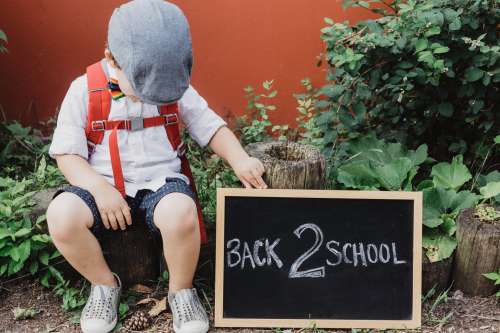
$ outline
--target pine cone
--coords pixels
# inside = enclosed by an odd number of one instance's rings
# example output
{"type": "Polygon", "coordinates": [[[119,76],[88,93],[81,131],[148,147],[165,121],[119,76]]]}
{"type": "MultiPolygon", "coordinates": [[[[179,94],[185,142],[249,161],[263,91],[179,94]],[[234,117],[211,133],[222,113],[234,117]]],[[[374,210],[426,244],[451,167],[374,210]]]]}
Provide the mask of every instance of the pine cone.
{"type": "Polygon", "coordinates": [[[149,328],[150,324],[150,319],[148,315],[141,311],[138,311],[133,314],[130,318],[125,321],[124,327],[126,330],[137,331],[145,330],[145,329],[149,328]]]}

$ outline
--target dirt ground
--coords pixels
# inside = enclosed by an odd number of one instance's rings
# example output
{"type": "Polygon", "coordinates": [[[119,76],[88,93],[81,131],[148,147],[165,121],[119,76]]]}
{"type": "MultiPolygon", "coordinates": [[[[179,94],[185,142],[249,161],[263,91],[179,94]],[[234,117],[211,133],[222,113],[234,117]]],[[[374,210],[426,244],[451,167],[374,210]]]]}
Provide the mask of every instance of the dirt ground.
{"type": "MultiPolygon", "coordinates": [[[[61,307],[61,299],[51,291],[41,286],[38,282],[31,280],[19,280],[8,284],[0,284],[0,332],[79,332],[78,319],[78,313],[67,313],[61,307]],[[19,320],[14,319],[13,311],[15,307],[32,308],[41,311],[31,319],[19,320]]],[[[423,315],[422,328],[418,330],[397,332],[500,332],[500,301],[494,296],[484,298],[464,296],[460,291],[454,291],[446,298],[440,302],[433,299],[425,302],[422,311],[423,315]]],[[[148,298],[162,299],[166,294],[166,290],[153,285],[149,293],[135,294],[135,301],[131,303],[130,311],[125,320],[135,312],[141,310],[147,313],[153,306],[153,302],[137,305],[137,301],[148,298]]],[[[144,332],[172,332],[171,325],[171,315],[167,310],[152,318],[152,325],[144,332]]],[[[228,330],[212,329],[211,332],[280,332],[284,333],[315,332],[324,332],[328,330],[310,329],[292,330],[282,330],[234,329],[228,330]]],[[[356,332],[371,333],[382,332],[379,330],[365,330],[356,332]]],[[[331,332],[355,332],[352,330],[329,330],[331,332]]],[[[115,330],[119,332],[128,332],[123,327],[115,330]]],[[[391,332],[389,329],[384,332],[391,332]]]]}

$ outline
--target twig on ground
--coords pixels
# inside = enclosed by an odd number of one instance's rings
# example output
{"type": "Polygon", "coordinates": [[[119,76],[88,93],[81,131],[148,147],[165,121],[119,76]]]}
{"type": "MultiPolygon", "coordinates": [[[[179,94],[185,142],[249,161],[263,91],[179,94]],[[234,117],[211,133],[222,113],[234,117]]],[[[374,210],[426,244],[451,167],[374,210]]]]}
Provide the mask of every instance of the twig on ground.
{"type": "Polygon", "coordinates": [[[475,317],[475,318],[487,320],[500,321],[500,318],[490,317],[483,316],[479,315],[468,314],[464,314],[463,316],[468,317],[475,317]]]}

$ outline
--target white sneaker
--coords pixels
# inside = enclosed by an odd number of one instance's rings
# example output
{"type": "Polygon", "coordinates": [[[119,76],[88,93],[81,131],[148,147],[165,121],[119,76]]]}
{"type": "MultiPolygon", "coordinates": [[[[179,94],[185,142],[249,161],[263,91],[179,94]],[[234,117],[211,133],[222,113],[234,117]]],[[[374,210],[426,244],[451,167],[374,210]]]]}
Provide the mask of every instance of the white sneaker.
{"type": "Polygon", "coordinates": [[[174,293],[169,293],[168,298],[173,317],[173,328],[176,333],[204,333],[208,331],[209,327],[209,320],[205,310],[197,294],[196,289],[192,288],[193,289],[182,289],[174,293]]]}
{"type": "Polygon", "coordinates": [[[105,285],[92,285],[89,297],[80,317],[80,325],[83,333],[107,333],[113,330],[117,323],[118,317],[118,309],[121,290],[121,282],[118,276],[113,273],[118,283],[118,287],[112,287],[105,285]]]}

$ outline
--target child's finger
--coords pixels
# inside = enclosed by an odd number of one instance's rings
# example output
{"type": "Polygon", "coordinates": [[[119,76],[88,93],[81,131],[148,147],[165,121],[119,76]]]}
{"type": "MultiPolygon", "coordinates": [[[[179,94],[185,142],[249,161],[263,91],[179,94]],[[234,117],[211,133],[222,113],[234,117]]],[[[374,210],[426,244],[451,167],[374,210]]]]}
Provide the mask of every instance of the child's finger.
{"type": "Polygon", "coordinates": [[[121,230],[125,230],[126,228],[126,223],[124,218],[123,213],[121,210],[117,210],[119,211],[116,211],[114,215],[115,215],[117,222],[121,230]]]}
{"type": "Polygon", "coordinates": [[[132,224],[132,220],[130,212],[130,208],[127,206],[123,206],[121,210],[125,219],[127,224],[130,225],[132,224]]]}
{"type": "Polygon", "coordinates": [[[240,180],[245,187],[246,188],[252,188],[252,187],[249,182],[248,182],[242,177],[241,176],[240,180]]]}
{"type": "Polygon", "coordinates": [[[103,212],[100,212],[102,222],[106,229],[109,229],[110,227],[109,221],[108,220],[107,213],[103,212]]]}
{"type": "Polygon", "coordinates": [[[254,179],[255,179],[259,186],[258,187],[263,189],[264,188],[268,187],[257,170],[253,170],[252,174],[253,174],[254,179]]]}
{"type": "Polygon", "coordinates": [[[248,176],[247,181],[249,181],[255,189],[256,188],[260,188],[260,185],[257,180],[253,174],[254,173],[250,173],[249,178],[248,176]]]}
{"type": "Polygon", "coordinates": [[[107,214],[109,222],[113,230],[117,230],[118,229],[118,225],[116,219],[116,218],[113,212],[111,212],[107,214]]]}

